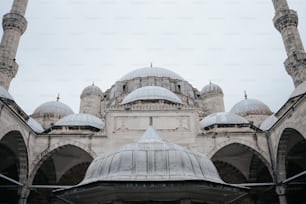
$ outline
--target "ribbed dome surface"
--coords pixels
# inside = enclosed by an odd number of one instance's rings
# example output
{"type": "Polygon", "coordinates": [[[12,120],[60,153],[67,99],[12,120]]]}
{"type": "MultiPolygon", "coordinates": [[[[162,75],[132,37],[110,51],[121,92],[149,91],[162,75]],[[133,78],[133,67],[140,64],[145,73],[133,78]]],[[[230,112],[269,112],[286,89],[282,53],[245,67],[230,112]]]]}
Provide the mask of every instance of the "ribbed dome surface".
{"type": "Polygon", "coordinates": [[[269,130],[277,121],[278,119],[274,114],[270,116],[265,119],[260,126],[260,129],[265,131],[269,130]]]}
{"type": "Polygon", "coordinates": [[[143,68],[137,69],[129,73],[122,77],[119,81],[124,81],[136,78],[143,77],[151,77],[149,76],[156,77],[163,77],[180,80],[184,80],[182,77],[175,73],[169,70],[164,68],[154,67],[145,67],[147,68],[143,68]]]}
{"type": "Polygon", "coordinates": [[[83,98],[83,97],[92,95],[103,96],[103,92],[102,91],[99,87],[94,85],[93,83],[92,85],[88,86],[82,91],[81,98],[83,98]]]}
{"type": "Polygon", "coordinates": [[[217,124],[248,124],[249,122],[244,118],[238,115],[228,112],[221,112],[217,113],[214,113],[207,116],[201,120],[200,124],[201,128],[205,128],[212,125],[217,124]]]}
{"type": "Polygon", "coordinates": [[[304,81],[304,82],[297,86],[293,92],[291,94],[289,98],[293,98],[295,97],[306,93],[306,81],[304,81]]]}
{"type": "Polygon", "coordinates": [[[141,100],[164,100],[169,101],[175,103],[180,103],[181,105],[182,101],[178,98],[179,97],[169,90],[168,89],[156,86],[147,86],[145,87],[139,88],[135,90],[126,96],[122,102],[122,104],[126,104],[141,100]]]}
{"type": "Polygon", "coordinates": [[[194,153],[180,146],[163,141],[152,127],[149,127],[140,140],[136,143],[126,145],[117,151],[112,153],[97,157],[91,164],[88,169],[85,177],[81,184],[99,181],[108,181],[112,180],[119,181],[160,181],[183,180],[203,180],[224,183],[220,178],[214,164],[204,154],[194,153]]]}
{"type": "Polygon", "coordinates": [[[0,87],[0,97],[6,99],[13,100],[11,101],[15,100],[13,98],[7,90],[1,86],[0,87]]]}
{"type": "Polygon", "coordinates": [[[220,86],[216,84],[210,82],[208,85],[204,86],[202,90],[201,91],[201,95],[212,94],[223,94],[223,92],[220,86]]]}
{"type": "Polygon", "coordinates": [[[102,120],[95,116],[89,114],[85,114],[81,113],[79,114],[73,114],[66,116],[58,121],[56,122],[54,126],[87,126],[94,127],[98,129],[103,129],[105,125],[102,120]]]}
{"type": "Polygon", "coordinates": [[[272,113],[270,109],[267,105],[260,101],[255,99],[245,99],[241,101],[234,105],[230,111],[232,113],[234,113],[243,117],[249,115],[271,115],[272,113]]]}
{"type": "Polygon", "coordinates": [[[44,129],[40,123],[34,119],[30,117],[27,122],[27,123],[34,131],[38,133],[42,133],[44,130],[44,129]]]}
{"type": "Polygon", "coordinates": [[[43,104],[36,108],[33,114],[34,115],[54,114],[58,115],[61,117],[67,116],[68,115],[73,114],[73,110],[68,106],[65,104],[58,101],[51,101],[43,104]]]}

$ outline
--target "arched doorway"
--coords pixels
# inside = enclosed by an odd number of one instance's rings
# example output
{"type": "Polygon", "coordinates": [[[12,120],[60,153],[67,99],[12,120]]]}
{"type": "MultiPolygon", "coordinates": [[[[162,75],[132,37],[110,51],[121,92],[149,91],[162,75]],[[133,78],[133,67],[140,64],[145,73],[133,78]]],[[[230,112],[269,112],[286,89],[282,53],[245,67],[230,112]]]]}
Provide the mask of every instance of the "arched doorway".
{"type": "Polygon", "coordinates": [[[54,190],[53,186],[69,186],[78,184],[84,178],[87,168],[93,159],[89,153],[82,149],[76,146],[72,145],[64,145],[48,153],[41,161],[34,176],[30,195],[28,199],[28,203],[32,204],[36,204],[50,203],[51,200],[53,204],[54,203],[64,203],[57,199],[51,191],[54,190]]]}
{"type": "Polygon", "coordinates": [[[0,203],[18,203],[23,184],[27,183],[28,162],[27,151],[22,135],[19,131],[11,131],[4,136],[0,141],[0,175],[1,173],[0,182],[0,203]]]}
{"type": "Polygon", "coordinates": [[[286,128],[282,133],[281,137],[279,141],[277,155],[277,161],[276,165],[277,167],[277,171],[278,183],[283,184],[286,189],[286,195],[288,203],[294,203],[298,204],[306,202],[305,194],[306,184],[306,141],[302,134],[296,130],[291,128],[286,128]]]}
{"type": "MultiPolygon", "coordinates": [[[[260,183],[273,183],[272,177],[268,168],[268,163],[258,152],[251,148],[245,145],[237,143],[232,143],[222,148],[213,155],[212,160],[218,170],[220,176],[225,182],[233,184],[260,183]]],[[[250,191],[250,194],[240,203],[277,203],[277,197],[274,192],[274,188],[270,186],[266,187],[257,186],[250,191]]]]}

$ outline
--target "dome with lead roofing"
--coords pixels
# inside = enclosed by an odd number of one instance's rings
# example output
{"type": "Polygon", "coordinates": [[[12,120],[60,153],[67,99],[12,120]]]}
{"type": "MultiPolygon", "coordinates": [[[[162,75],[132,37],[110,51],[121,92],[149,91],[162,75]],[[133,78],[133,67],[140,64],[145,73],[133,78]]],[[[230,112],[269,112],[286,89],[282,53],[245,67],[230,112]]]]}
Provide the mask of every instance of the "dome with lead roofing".
{"type": "Polygon", "coordinates": [[[27,122],[27,123],[34,131],[38,133],[42,133],[44,130],[44,129],[40,123],[31,117],[30,116],[27,122]]]}
{"type": "Polygon", "coordinates": [[[260,128],[262,130],[266,131],[268,130],[277,122],[278,118],[273,114],[272,115],[268,117],[261,123],[260,128]]]}
{"type": "Polygon", "coordinates": [[[180,98],[172,92],[169,90],[165,88],[156,86],[148,86],[140,88],[139,88],[135,90],[126,96],[123,100],[121,104],[126,104],[131,103],[137,101],[142,101],[161,100],[165,100],[173,103],[182,104],[182,102],[180,98]]]}
{"type": "Polygon", "coordinates": [[[228,124],[249,124],[249,122],[244,118],[238,115],[228,112],[220,112],[218,113],[214,113],[207,116],[201,120],[200,125],[203,129],[212,125],[219,124],[225,125],[228,124]]]}
{"type": "Polygon", "coordinates": [[[99,129],[103,129],[105,125],[102,120],[95,116],[88,114],[81,113],[79,114],[72,114],[64,117],[55,123],[54,126],[67,126],[71,127],[76,126],[80,126],[93,127],[99,129]]]}
{"type": "Polygon", "coordinates": [[[224,183],[221,179],[212,161],[202,154],[192,152],[181,146],[167,142],[161,139],[156,131],[150,126],[138,142],[126,145],[121,148],[117,151],[99,156],[92,162],[87,170],[84,180],[80,184],[80,185],[93,182],[102,181],[163,181],[196,180],[209,181],[219,183],[224,183]]]}
{"type": "Polygon", "coordinates": [[[82,92],[80,97],[82,98],[86,96],[94,95],[101,96],[102,98],[103,94],[103,93],[101,89],[97,86],[93,84],[91,85],[86,87],[82,92]]]}
{"type": "Polygon", "coordinates": [[[306,81],[304,81],[304,82],[298,85],[291,94],[289,98],[293,98],[301,95],[306,93],[306,81]]]}
{"type": "Polygon", "coordinates": [[[262,102],[258,100],[245,98],[245,99],[241,101],[234,105],[230,111],[232,113],[234,113],[243,117],[245,116],[252,115],[271,115],[272,113],[272,112],[268,106],[262,102]]]}
{"type": "Polygon", "coordinates": [[[137,69],[133,71],[132,71],[121,78],[119,81],[123,81],[130,80],[135,78],[154,77],[164,77],[177,80],[181,80],[184,81],[184,79],[180,76],[174,72],[164,68],[156,67],[146,67],[144,68],[137,69]]]}
{"type": "Polygon", "coordinates": [[[72,109],[70,107],[63,103],[58,101],[52,101],[44,103],[35,109],[32,115],[35,116],[43,115],[48,114],[58,115],[59,117],[63,117],[74,113],[72,109]]]}
{"type": "Polygon", "coordinates": [[[201,91],[201,95],[217,94],[222,94],[223,96],[223,91],[219,85],[215,84],[210,82],[208,85],[204,86],[202,90],[201,91]]]}

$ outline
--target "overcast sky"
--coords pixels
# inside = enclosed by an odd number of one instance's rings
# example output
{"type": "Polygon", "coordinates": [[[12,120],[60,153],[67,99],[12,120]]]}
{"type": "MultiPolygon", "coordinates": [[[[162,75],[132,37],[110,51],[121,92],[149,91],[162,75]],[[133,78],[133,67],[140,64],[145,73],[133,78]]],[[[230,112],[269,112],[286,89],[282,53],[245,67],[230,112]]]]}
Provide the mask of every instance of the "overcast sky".
{"type": "MultiPolygon", "coordinates": [[[[20,66],[17,76],[11,83],[10,92],[21,107],[29,114],[42,103],[56,99],[57,94],[60,93],[61,101],[70,106],[75,112],[79,111],[80,95],[83,89],[94,81],[103,91],[107,90],[124,75],[135,69],[148,66],[152,62],[154,66],[167,68],[177,73],[199,90],[210,81],[218,84],[223,88],[225,104],[227,112],[237,102],[243,99],[243,91],[246,90],[249,97],[258,99],[266,103],[273,111],[277,111],[286,100],[294,88],[291,78],[287,74],[283,65],[286,55],[281,36],[274,27],[272,21],[274,14],[272,0],[88,0],[29,0],[26,16],[29,25],[26,33],[22,36],[16,59],[20,66]]],[[[298,11],[299,17],[299,29],[303,41],[306,42],[306,0],[292,0],[288,2],[291,8],[298,11]]],[[[1,16],[10,10],[12,0],[1,0],[0,12],[1,16]]]]}

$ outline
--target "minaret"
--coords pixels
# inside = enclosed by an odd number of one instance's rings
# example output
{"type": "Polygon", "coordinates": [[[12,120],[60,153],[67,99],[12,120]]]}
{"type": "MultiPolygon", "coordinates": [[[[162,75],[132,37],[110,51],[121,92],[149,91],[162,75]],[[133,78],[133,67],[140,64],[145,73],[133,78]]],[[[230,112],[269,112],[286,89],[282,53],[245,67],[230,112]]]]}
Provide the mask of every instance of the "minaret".
{"type": "Polygon", "coordinates": [[[20,38],[20,37],[25,31],[27,26],[27,22],[24,16],[28,0],[14,0],[11,11],[3,16],[3,20],[2,24],[3,28],[3,34],[0,46],[0,85],[8,90],[10,85],[11,80],[15,77],[18,69],[18,65],[15,60],[17,50],[20,38]]]}
{"type": "Polygon", "coordinates": [[[297,28],[298,22],[298,17],[296,11],[290,9],[288,5],[287,0],[272,0],[275,10],[275,16],[273,20],[275,28],[281,33],[284,43],[288,57],[284,63],[286,69],[288,73],[292,78],[295,86],[296,87],[304,81],[306,80],[306,55],[300,36],[299,32],[297,28]]]}

